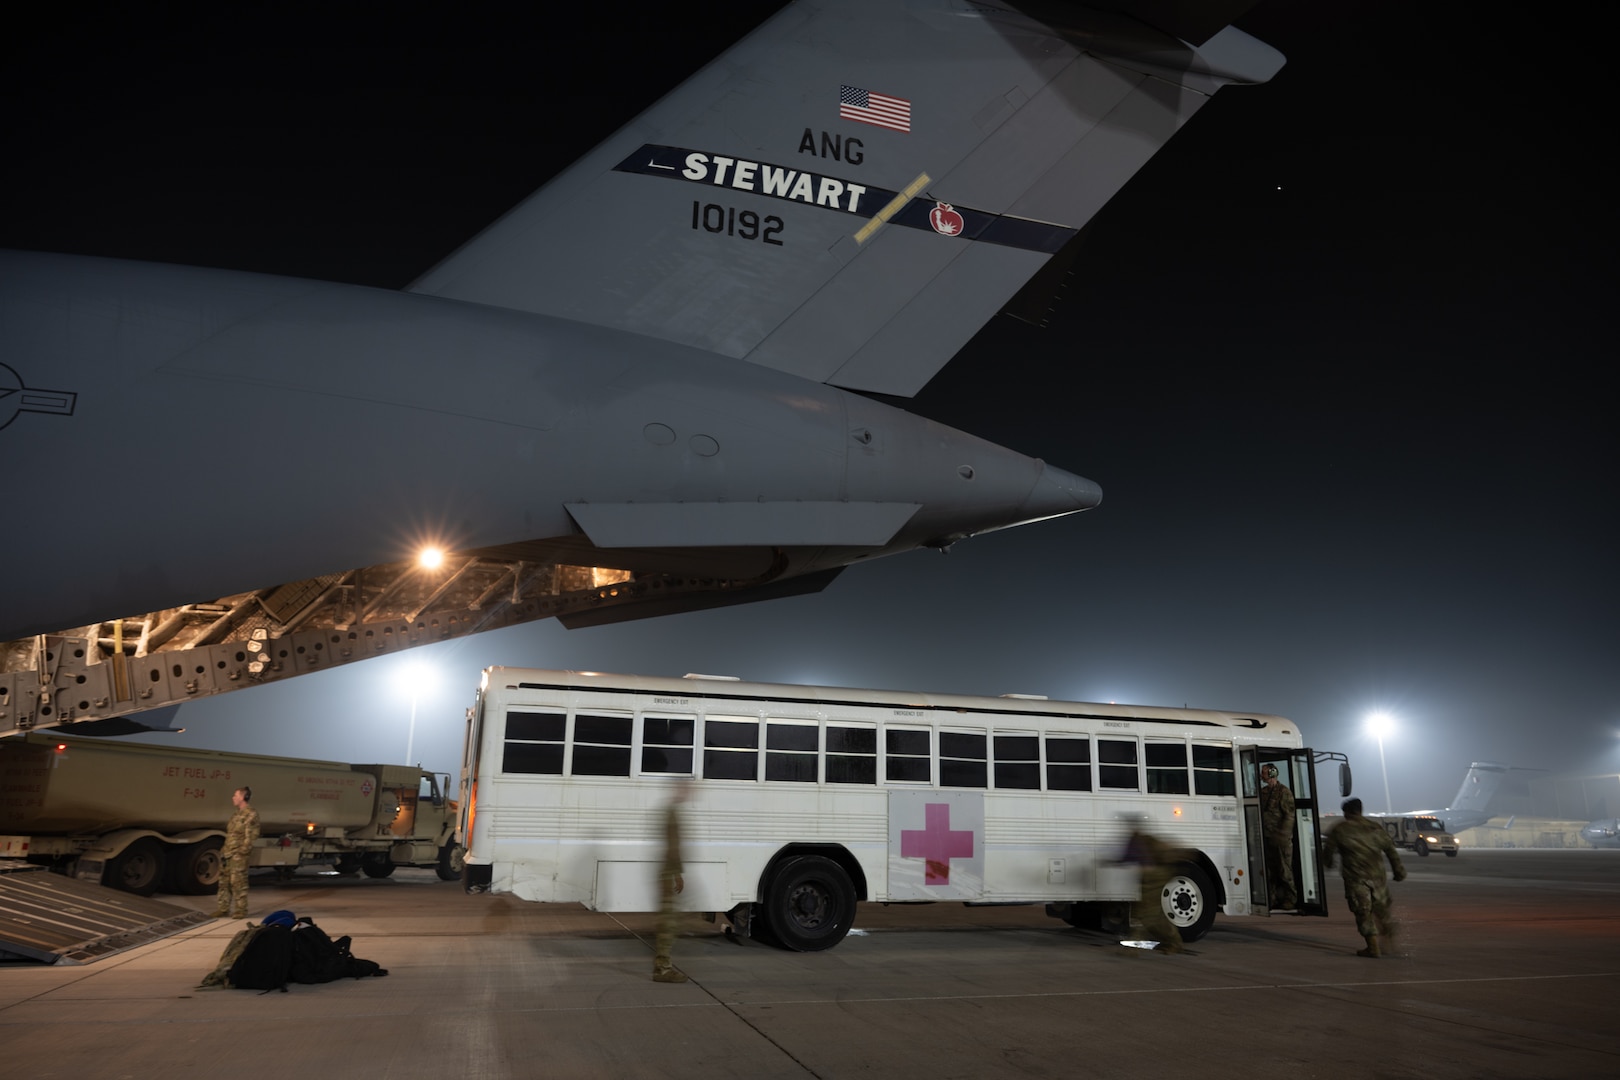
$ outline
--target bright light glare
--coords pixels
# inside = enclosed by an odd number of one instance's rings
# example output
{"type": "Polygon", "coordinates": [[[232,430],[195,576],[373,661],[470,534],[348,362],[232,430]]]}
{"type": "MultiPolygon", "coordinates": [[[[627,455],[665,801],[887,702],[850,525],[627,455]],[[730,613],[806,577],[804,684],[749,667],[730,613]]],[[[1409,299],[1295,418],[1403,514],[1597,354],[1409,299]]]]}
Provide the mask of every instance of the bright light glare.
{"type": "Polygon", "coordinates": [[[1366,722],[1369,731],[1377,738],[1382,739],[1391,734],[1394,728],[1394,720],[1388,713],[1380,711],[1369,715],[1366,722]]]}
{"type": "Polygon", "coordinates": [[[445,554],[442,549],[432,546],[427,546],[420,550],[417,560],[420,567],[424,569],[437,569],[443,565],[445,554]]]}
{"type": "Polygon", "coordinates": [[[403,667],[400,683],[411,695],[420,695],[431,691],[438,682],[438,672],[434,666],[420,661],[410,661],[403,667]]]}

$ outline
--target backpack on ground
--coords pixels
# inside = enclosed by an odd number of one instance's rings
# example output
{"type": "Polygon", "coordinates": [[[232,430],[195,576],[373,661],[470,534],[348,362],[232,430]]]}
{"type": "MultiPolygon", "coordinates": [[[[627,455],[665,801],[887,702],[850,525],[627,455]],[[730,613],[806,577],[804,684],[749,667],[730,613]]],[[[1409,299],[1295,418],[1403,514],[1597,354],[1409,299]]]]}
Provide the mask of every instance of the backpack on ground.
{"type": "Polygon", "coordinates": [[[387,975],[386,970],[373,962],[352,956],[350,936],[345,935],[333,940],[308,917],[299,918],[291,934],[291,962],[289,977],[291,981],[302,983],[322,983],[344,978],[356,978],[387,975]]]}
{"type": "Polygon", "coordinates": [[[213,987],[228,988],[228,974],[250,942],[263,928],[257,924],[251,924],[234,935],[224,951],[214,969],[204,976],[199,985],[199,989],[213,987]]]}
{"type": "Polygon", "coordinates": [[[236,988],[286,991],[291,967],[291,942],[292,932],[279,925],[258,926],[258,931],[248,942],[226,975],[226,985],[236,988]]]}

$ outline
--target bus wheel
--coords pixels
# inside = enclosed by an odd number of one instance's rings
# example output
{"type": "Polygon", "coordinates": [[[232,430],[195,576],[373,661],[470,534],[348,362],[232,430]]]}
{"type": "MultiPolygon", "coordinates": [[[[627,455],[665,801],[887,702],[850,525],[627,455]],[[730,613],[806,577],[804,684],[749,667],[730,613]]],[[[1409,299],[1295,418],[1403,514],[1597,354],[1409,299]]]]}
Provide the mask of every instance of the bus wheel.
{"type": "Polygon", "coordinates": [[[221,837],[212,837],[197,843],[183,846],[170,852],[169,871],[169,887],[173,892],[184,895],[203,895],[216,890],[221,875],[222,861],[219,853],[223,843],[221,837]]]}
{"type": "Polygon", "coordinates": [[[1183,863],[1177,865],[1161,896],[1164,912],[1177,928],[1183,940],[1188,942],[1197,941],[1205,935],[1212,926],[1216,914],[1215,895],[1206,875],[1195,866],[1183,863]]]}
{"type": "Polygon", "coordinates": [[[162,874],[164,862],[163,853],[158,841],[151,838],[141,838],[133,842],[107,864],[103,874],[103,883],[140,896],[150,896],[156,889],[162,874]]]}
{"type": "Polygon", "coordinates": [[[818,951],[831,948],[845,937],[852,924],[855,911],[855,891],[849,876],[836,862],[821,856],[804,856],[787,861],[773,876],[766,897],[767,921],[771,936],[785,948],[795,951],[818,951]]]}

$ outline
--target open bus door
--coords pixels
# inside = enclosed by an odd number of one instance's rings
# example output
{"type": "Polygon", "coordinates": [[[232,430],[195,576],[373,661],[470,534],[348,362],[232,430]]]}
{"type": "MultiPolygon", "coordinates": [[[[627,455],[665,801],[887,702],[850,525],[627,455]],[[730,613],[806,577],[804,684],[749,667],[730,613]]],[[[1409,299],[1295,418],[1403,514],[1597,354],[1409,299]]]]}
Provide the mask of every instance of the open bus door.
{"type": "Polygon", "coordinates": [[[1238,748],[1243,788],[1242,801],[1247,852],[1251,912],[1262,915],[1271,913],[1266,869],[1265,840],[1261,822],[1259,792],[1259,768],[1265,764],[1276,764],[1280,781],[1292,791],[1295,801],[1295,827],[1291,864],[1297,892],[1297,914],[1326,916],[1325,868],[1320,857],[1321,846],[1320,823],[1314,771],[1314,755],[1310,749],[1287,749],[1247,746],[1238,748]]]}

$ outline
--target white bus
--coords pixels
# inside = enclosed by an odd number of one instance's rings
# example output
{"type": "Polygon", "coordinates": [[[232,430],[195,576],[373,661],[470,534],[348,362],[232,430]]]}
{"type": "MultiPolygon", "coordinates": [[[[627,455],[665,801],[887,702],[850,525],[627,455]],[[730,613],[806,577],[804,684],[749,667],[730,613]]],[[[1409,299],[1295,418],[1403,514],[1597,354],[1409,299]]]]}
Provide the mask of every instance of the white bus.
{"type": "Polygon", "coordinates": [[[691,779],[685,822],[683,909],[725,914],[739,933],[799,951],[827,949],[845,938],[860,902],[1046,903],[1048,912],[1081,927],[1136,896],[1136,873],[1118,862],[1131,814],[1183,852],[1162,904],[1187,940],[1201,938],[1217,914],[1265,914],[1267,895],[1257,793],[1259,765],[1274,762],[1297,799],[1295,871],[1301,914],[1325,914],[1312,755],[1293,722],[1274,716],[1201,710],[759,684],[709,677],[664,678],[494,667],[485,670],[476,705],[469,710],[460,809],[468,888],[543,902],[577,902],[598,911],[656,911],[664,808],[681,779],[691,779]]]}

